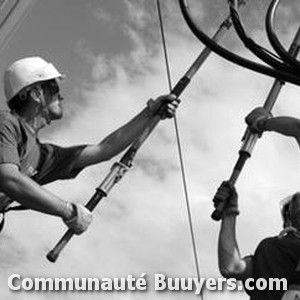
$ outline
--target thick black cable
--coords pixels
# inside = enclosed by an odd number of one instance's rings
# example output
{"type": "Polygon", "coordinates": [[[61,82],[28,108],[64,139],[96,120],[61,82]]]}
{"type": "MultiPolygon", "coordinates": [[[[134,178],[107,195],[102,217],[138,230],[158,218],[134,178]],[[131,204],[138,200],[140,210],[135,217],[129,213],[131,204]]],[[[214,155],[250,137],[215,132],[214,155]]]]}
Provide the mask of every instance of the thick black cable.
{"type": "Polygon", "coordinates": [[[270,5],[267,12],[266,19],[266,30],[270,43],[279,56],[287,63],[298,70],[298,75],[300,72],[300,62],[295,57],[291,56],[289,52],[285,49],[279,40],[275,32],[274,27],[275,29],[274,21],[279,2],[281,1],[277,0],[273,0],[270,5]]]}
{"type": "Polygon", "coordinates": [[[238,5],[237,0],[229,0],[229,5],[231,17],[235,30],[243,43],[244,43],[245,47],[249,49],[256,56],[267,64],[278,70],[290,73],[298,76],[299,72],[296,68],[290,65],[285,63],[282,59],[260,45],[259,45],[251,38],[247,35],[243,25],[241,21],[238,9],[238,5]]]}
{"type": "MultiPolygon", "coordinates": [[[[180,167],[182,176],[182,180],[186,205],[189,224],[190,234],[191,236],[193,253],[195,266],[196,271],[198,280],[200,281],[201,277],[197,247],[196,242],[193,225],[189,196],[187,184],[187,179],[184,165],[184,160],[182,151],[180,135],[179,130],[179,126],[177,121],[176,114],[174,117],[174,124],[178,151],[179,157],[180,167]]],[[[162,43],[163,48],[167,74],[168,83],[170,92],[172,91],[172,82],[171,77],[169,60],[168,56],[165,36],[161,11],[160,0],[157,0],[157,8],[159,20],[162,43]]],[[[203,290],[201,289],[199,296],[204,300],[203,290]]]]}
{"type": "Polygon", "coordinates": [[[296,85],[300,85],[300,77],[290,73],[276,70],[271,68],[254,62],[244,58],[229,51],[215,42],[202,31],[198,27],[194,22],[191,16],[190,10],[187,3],[187,0],[179,0],[181,10],[184,18],[187,24],[196,37],[209,48],[214,52],[223,58],[233,63],[251,70],[271,77],[291,83],[296,85]]]}

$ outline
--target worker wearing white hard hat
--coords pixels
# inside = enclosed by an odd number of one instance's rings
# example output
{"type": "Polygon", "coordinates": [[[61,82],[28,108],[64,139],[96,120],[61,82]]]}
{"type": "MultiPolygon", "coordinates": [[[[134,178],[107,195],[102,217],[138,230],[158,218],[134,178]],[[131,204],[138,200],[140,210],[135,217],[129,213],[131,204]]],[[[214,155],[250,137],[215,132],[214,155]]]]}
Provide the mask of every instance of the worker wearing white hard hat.
{"type": "Polygon", "coordinates": [[[22,90],[38,82],[46,81],[54,79],[60,79],[64,77],[55,67],[52,63],[47,62],[43,59],[39,57],[30,57],[22,59],[15,62],[5,71],[4,76],[4,90],[6,98],[8,102],[12,99],[22,90]]]}
{"type": "MultiPolygon", "coordinates": [[[[152,119],[158,114],[162,118],[170,118],[174,116],[179,101],[174,95],[166,95],[147,102],[149,104],[140,113],[126,124],[112,133],[95,145],[83,145],[64,147],[51,144],[40,143],[38,139],[38,131],[54,120],[61,119],[63,115],[63,109],[61,104],[62,98],[59,87],[60,80],[64,77],[53,64],[40,57],[26,57],[15,62],[6,70],[3,78],[5,95],[10,112],[0,112],[0,193],[0,213],[4,214],[13,208],[12,200],[18,202],[24,207],[63,218],[65,224],[77,234],[84,232],[88,227],[92,219],[91,213],[81,204],[77,204],[66,201],[46,190],[42,185],[60,179],[73,178],[85,167],[108,160],[125,149],[137,139],[152,119]]],[[[4,226],[2,221],[0,228],[4,226]]]]}

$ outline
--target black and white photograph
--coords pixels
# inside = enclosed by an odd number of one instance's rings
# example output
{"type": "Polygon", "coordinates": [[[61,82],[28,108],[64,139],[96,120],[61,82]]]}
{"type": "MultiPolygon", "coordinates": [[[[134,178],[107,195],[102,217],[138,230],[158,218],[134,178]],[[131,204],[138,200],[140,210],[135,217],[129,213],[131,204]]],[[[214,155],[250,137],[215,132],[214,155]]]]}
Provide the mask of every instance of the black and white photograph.
{"type": "Polygon", "coordinates": [[[300,300],[300,14],[300,0],[2,0],[0,4],[0,272],[0,299],[11,300],[172,300],[300,300]]]}

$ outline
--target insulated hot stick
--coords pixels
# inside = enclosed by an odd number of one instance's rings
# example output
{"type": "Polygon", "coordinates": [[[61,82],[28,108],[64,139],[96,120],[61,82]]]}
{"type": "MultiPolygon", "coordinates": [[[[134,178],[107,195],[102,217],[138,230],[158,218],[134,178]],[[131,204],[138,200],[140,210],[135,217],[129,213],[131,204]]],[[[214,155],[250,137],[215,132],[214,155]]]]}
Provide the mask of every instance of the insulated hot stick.
{"type": "MultiPolygon", "coordinates": [[[[120,161],[113,164],[109,173],[100,185],[96,189],[96,191],[92,197],[85,206],[91,211],[93,211],[100,201],[107,196],[109,192],[112,188],[124,175],[132,165],[135,156],[138,150],[151,133],[152,131],[160,121],[160,117],[156,116],[149,124],[149,125],[142,134],[132,145],[123,156],[120,161]]],[[[197,58],[182,78],[178,82],[172,90],[171,93],[178,97],[180,96],[198,70],[205,61],[211,52],[211,50],[206,46],[197,58]]],[[[56,262],[57,259],[61,252],[72,238],[74,234],[73,230],[68,229],[51,251],[49,251],[46,257],[51,262],[56,262]]],[[[218,42],[232,25],[230,17],[227,17],[222,23],[215,34],[212,38],[215,42],[218,42]]],[[[239,5],[245,4],[245,0],[241,0],[239,5]]]]}
{"type": "MultiPolygon", "coordinates": [[[[230,178],[229,182],[234,186],[242,170],[247,159],[251,157],[251,154],[258,139],[260,137],[259,134],[253,134],[248,127],[242,139],[243,143],[239,152],[239,157],[234,168],[230,178]]],[[[263,106],[269,113],[272,109],[278,96],[281,89],[284,84],[284,82],[280,80],[275,80],[275,81],[265,102],[263,106]]],[[[297,58],[300,48],[300,26],[291,45],[289,51],[290,55],[297,58]]],[[[212,219],[218,221],[222,218],[222,211],[224,207],[224,203],[221,202],[213,212],[211,216],[212,219]]]]}

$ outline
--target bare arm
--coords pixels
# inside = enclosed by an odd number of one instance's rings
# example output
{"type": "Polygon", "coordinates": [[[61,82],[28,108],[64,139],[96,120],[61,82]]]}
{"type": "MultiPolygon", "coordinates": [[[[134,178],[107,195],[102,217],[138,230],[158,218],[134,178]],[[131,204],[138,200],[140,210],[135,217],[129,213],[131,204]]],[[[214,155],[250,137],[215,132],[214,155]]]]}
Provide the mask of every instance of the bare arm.
{"type": "Polygon", "coordinates": [[[170,116],[174,115],[179,102],[180,101],[172,95],[158,97],[153,103],[151,109],[148,107],[143,110],[136,116],[131,120],[123,126],[113,132],[105,138],[97,145],[90,145],[85,148],[80,155],[75,163],[74,168],[83,168],[87,166],[109,160],[113,157],[120,153],[135,141],[142,133],[149,123],[156,115],[155,110],[160,107],[162,103],[168,101],[170,102],[167,107],[167,110],[170,116]]]}
{"type": "Polygon", "coordinates": [[[244,280],[252,276],[253,272],[252,264],[252,260],[250,257],[245,259],[241,258],[241,257],[236,237],[236,218],[239,213],[238,204],[238,195],[234,186],[228,181],[223,181],[219,187],[213,199],[214,206],[218,207],[220,203],[223,203],[221,213],[222,217],[221,226],[219,234],[218,253],[219,270],[224,277],[229,278],[235,278],[239,280],[244,280]]]}
{"type": "Polygon", "coordinates": [[[230,216],[225,216],[222,220],[220,232],[219,237],[218,254],[219,268],[222,275],[227,278],[235,278],[239,280],[244,280],[252,276],[252,259],[243,259],[241,258],[236,238],[236,216],[232,215],[228,215],[230,216]]]}
{"type": "Polygon", "coordinates": [[[261,129],[264,131],[271,131],[279,133],[288,136],[295,137],[298,143],[300,142],[300,120],[292,117],[288,117],[282,116],[280,117],[274,117],[269,119],[263,120],[265,121],[260,124],[261,129]]]}
{"type": "Polygon", "coordinates": [[[79,168],[86,167],[86,166],[109,160],[113,157],[120,153],[125,149],[142,133],[152,116],[149,109],[144,109],[143,111],[130,121],[126,124],[113,132],[103,139],[99,144],[87,146],[82,152],[78,159],[76,163],[76,167],[79,168]]]}
{"type": "Polygon", "coordinates": [[[261,133],[265,131],[271,131],[276,132],[282,134],[286,136],[294,137],[297,141],[300,146],[300,119],[295,118],[286,116],[272,117],[271,114],[262,107],[257,107],[250,112],[246,117],[245,120],[249,127],[253,129],[256,132],[261,133]]]}
{"type": "Polygon", "coordinates": [[[31,209],[48,214],[61,217],[65,219],[69,219],[73,213],[73,208],[66,202],[51,193],[39,185],[34,181],[28,177],[20,173],[18,167],[13,164],[5,163],[7,164],[0,164],[0,181],[1,191],[5,193],[9,197],[14,200],[17,201],[27,208],[31,209]]]}

